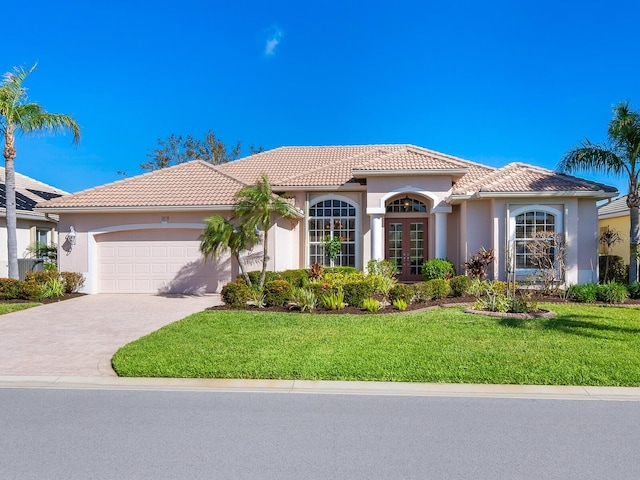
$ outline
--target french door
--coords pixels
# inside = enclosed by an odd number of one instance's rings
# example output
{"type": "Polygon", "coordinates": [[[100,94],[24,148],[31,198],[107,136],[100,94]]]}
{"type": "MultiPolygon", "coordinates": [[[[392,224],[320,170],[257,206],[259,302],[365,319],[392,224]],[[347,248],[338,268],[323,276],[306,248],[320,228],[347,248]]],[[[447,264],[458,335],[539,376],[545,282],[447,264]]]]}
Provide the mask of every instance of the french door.
{"type": "Polygon", "coordinates": [[[385,221],[386,243],[386,259],[396,266],[397,275],[398,281],[405,282],[421,281],[423,277],[421,271],[422,264],[427,256],[427,219],[403,219],[387,218],[385,221]]]}

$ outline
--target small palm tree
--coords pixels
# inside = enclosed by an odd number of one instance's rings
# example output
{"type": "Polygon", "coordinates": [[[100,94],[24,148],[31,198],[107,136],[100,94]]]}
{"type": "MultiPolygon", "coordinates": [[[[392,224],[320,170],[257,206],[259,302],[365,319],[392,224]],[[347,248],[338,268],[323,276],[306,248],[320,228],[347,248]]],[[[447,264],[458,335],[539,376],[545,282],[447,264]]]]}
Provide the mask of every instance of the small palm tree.
{"type": "Polygon", "coordinates": [[[630,110],[628,101],[615,106],[613,119],[609,122],[608,133],[608,143],[600,145],[591,143],[587,138],[576,148],[568,152],[561,160],[557,169],[562,172],[584,171],[627,176],[629,188],[626,203],[630,210],[630,259],[629,284],[638,280],[638,272],[639,210],[640,202],[638,185],[640,170],[640,113],[630,110]]]}
{"type": "Polygon", "coordinates": [[[69,130],[73,133],[73,142],[78,143],[80,139],[80,128],[73,118],[67,115],[48,113],[35,103],[26,103],[27,97],[26,90],[22,85],[24,81],[36,68],[37,64],[29,69],[17,68],[5,74],[0,85],[0,131],[4,137],[3,155],[5,159],[6,211],[9,278],[18,279],[18,274],[16,226],[17,216],[16,208],[15,165],[16,152],[15,143],[15,135],[18,130],[26,134],[35,132],[69,130]]]}
{"type": "Polygon", "coordinates": [[[268,259],[268,233],[272,223],[272,217],[279,216],[286,218],[291,218],[296,215],[292,205],[281,197],[274,195],[270,183],[266,174],[262,174],[260,178],[254,185],[244,187],[235,195],[238,201],[234,208],[235,212],[234,216],[240,220],[242,227],[250,231],[255,231],[259,228],[263,233],[263,258],[261,275],[259,281],[259,289],[263,288],[265,279],[268,259]]]}
{"type": "Polygon", "coordinates": [[[246,270],[243,258],[242,259],[241,252],[251,247],[257,240],[257,236],[253,230],[247,230],[239,226],[233,225],[230,221],[219,215],[214,215],[205,220],[206,224],[203,232],[200,237],[200,251],[204,256],[205,260],[210,257],[217,257],[224,251],[228,249],[238,262],[242,275],[250,287],[251,281],[246,270]]]}

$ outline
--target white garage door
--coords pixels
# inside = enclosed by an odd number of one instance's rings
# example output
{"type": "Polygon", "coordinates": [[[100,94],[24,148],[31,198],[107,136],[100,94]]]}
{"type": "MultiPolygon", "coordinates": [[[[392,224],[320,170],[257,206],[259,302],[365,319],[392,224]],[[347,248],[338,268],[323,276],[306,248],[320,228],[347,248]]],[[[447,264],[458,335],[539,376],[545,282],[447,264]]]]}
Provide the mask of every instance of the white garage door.
{"type": "Polygon", "coordinates": [[[216,260],[208,260],[205,264],[199,251],[199,235],[202,230],[190,229],[181,230],[163,229],[161,230],[138,230],[108,233],[96,236],[98,272],[98,291],[102,293],[183,293],[192,294],[218,291],[220,285],[231,278],[229,257],[216,260]]]}

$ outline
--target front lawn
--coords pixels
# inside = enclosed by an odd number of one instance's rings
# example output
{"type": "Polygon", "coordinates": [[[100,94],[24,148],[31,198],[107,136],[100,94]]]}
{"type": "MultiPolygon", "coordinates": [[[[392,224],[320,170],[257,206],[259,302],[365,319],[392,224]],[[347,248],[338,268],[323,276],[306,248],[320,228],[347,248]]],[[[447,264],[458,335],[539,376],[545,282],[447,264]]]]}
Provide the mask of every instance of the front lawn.
{"type": "Polygon", "coordinates": [[[155,377],[299,379],[515,384],[640,386],[640,310],[635,308],[571,305],[547,305],[559,314],[554,318],[530,320],[510,320],[466,314],[459,307],[392,315],[335,315],[291,314],[242,311],[204,311],[165,327],[120,349],[113,357],[113,367],[120,376],[155,377]]]}
{"type": "Polygon", "coordinates": [[[0,315],[1,315],[33,307],[41,305],[40,303],[30,302],[23,303],[0,303],[0,315]]]}

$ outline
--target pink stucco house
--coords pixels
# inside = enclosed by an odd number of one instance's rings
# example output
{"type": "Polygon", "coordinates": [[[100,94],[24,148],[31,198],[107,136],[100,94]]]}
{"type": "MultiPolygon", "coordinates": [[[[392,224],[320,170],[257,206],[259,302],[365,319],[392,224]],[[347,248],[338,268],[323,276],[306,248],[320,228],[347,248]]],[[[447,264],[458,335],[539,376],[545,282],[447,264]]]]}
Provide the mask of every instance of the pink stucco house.
{"type": "MultiPolygon", "coordinates": [[[[308,267],[313,262],[327,263],[322,244],[326,234],[341,236],[343,246],[335,264],[365,268],[369,259],[389,259],[397,264],[401,281],[419,281],[422,260],[448,257],[463,274],[461,264],[482,247],[495,249],[496,257],[490,276],[503,280],[506,269],[505,260],[508,249],[514,252],[520,276],[531,272],[526,244],[535,229],[565,233],[567,248],[566,283],[573,284],[592,281],[597,263],[598,219],[596,201],[616,196],[616,188],[521,163],[494,168],[411,145],[365,145],[357,146],[281,147],[216,167],[197,160],[39,203],[39,211],[59,214],[60,270],[81,272],[86,276],[86,292],[192,293],[217,291],[238,274],[238,267],[229,256],[203,262],[198,246],[204,218],[215,213],[231,214],[235,194],[242,186],[254,183],[261,173],[267,173],[275,192],[290,195],[299,216],[291,220],[278,220],[269,235],[270,269],[279,270],[308,267]],[[67,237],[73,226],[77,236],[67,237]]],[[[261,247],[256,247],[245,255],[259,269],[261,247]]]]}

